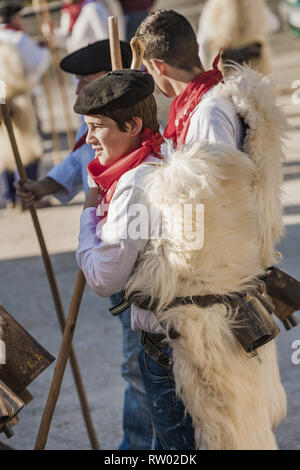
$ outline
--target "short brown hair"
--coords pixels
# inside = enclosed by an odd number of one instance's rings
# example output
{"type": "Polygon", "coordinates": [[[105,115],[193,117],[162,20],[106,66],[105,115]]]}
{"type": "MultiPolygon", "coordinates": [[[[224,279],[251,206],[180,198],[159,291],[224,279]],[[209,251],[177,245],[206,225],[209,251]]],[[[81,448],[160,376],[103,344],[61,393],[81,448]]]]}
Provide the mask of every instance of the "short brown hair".
{"type": "Polygon", "coordinates": [[[114,110],[105,110],[100,114],[115,120],[119,128],[122,132],[126,132],[126,123],[130,123],[134,117],[138,117],[142,119],[143,124],[142,131],[146,128],[150,128],[154,133],[159,131],[159,123],[157,117],[157,107],[155,99],[153,95],[152,95],[143,100],[127,108],[122,108],[114,110]]]}
{"type": "Polygon", "coordinates": [[[177,68],[191,71],[195,67],[201,67],[201,62],[198,53],[198,45],[195,33],[191,25],[185,17],[172,10],[158,10],[148,15],[137,29],[136,35],[144,44],[146,48],[144,56],[145,60],[156,59],[160,59],[169,64],[177,68]]]}

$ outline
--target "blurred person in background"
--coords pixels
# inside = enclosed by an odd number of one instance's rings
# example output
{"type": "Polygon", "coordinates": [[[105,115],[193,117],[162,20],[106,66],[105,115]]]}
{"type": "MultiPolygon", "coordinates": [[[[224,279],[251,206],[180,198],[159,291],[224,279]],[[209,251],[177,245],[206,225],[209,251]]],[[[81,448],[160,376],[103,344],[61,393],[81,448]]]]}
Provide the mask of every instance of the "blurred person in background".
{"type": "MultiPolygon", "coordinates": [[[[66,49],[69,53],[84,47],[97,41],[108,38],[108,17],[111,16],[113,7],[115,7],[116,1],[78,0],[63,0],[64,6],[62,7],[60,25],[57,29],[53,27],[54,36],[57,46],[66,49]]],[[[50,32],[48,24],[43,24],[42,29],[45,36],[49,36],[50,32]]]]}
{"type": "Polygon", "coordinates": [[[271,58],[271,51],[268,38],[269,32],[279,30],[280,24],[278,19],[267,6],[265,0],[208,0],[205,5],[200,20],[197,35],[198,42],[200,46],[199,53],[201,61],[204,66],[205,70],[210,69],[214,58],[221,48],[222,50],[222,70],[225,74],[230,72],[229,61],[233,61],[241,64],[245,63],[264,75],[271,73],[272,69],[271,58]],[[225,69],[224,62],[227,62],[225,69]]]}
{"type": "MultiPolygon", "coordinates": [[[[21,13],[22,3],[17,1],[0,1],[0,57],[1,63],[0,78],[6,85],[6,98],[12,117],[16,139],[20,149],[28,178],[36,180],[38,176],[38,168],[39,160],[42,154],[42,146],[38,130],[38,123],[31,95],[38,84],[42,76],[50,65],[50,54],[47,48],[37,45],[29,35],[24,32],[21,13]]],[[[2,176],[4,187],[4,199],[7,207],[16,207],[16,193],[13,183],[17,176],[16,168],[13,155],[5,126],[0,121],[0,172],[2,176]]]]}
{"type": "Polygon", "coordinates": [[[147,15],[153,5],[154,0],[119,0],[120,3],[123,9],[125,25],[125,31],[126,39],[129,43],[134,36],[137,29],[140,24],[147,15]]]}

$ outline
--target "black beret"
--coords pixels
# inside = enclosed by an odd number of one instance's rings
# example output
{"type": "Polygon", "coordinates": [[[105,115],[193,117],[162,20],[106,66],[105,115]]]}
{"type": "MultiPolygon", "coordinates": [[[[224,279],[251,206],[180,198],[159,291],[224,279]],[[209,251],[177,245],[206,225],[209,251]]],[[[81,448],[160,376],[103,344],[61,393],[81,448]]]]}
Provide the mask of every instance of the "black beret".
{"type": "Polygon", "coordinates": [[[21,3],[17,1],[12,0],[8,1],[0,1],[0,22],[3,23],[8,23],[12,17],[13,16],[17,13],[23,8],[21,3]]]}
{"type": "MultiPolygon", "coordinates": [[[[110,53],[110,46],[109,41],[107,38],[106,40],[98,41],[74,52],[68,55],[61,60],[60,67],[65,71],[77,75],[86,75],[95,74],[104,71],[109,71],[112,69],[110,53]]],[[[130,45],[124,41],[120,41],[123,68],[129,68],[132,60],[132,55],[130,45]]]]}
{"type": "Polygon", "coordinates": [[[97,115],[106,110],[114,110],[129,107],[145,99],[153,93],[154,89],[154,80],[150,74],[138,70],[124,69],[110,72],[86,85],[81,91],[78,96],[74,106],[74,111],[79,114],[86,115],[97,115]]]}

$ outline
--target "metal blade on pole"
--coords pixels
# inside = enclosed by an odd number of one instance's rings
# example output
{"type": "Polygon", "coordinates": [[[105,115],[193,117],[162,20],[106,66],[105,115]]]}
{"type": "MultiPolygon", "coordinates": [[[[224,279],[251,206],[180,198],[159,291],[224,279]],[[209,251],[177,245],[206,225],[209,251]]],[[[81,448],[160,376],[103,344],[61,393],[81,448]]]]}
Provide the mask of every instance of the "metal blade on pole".
{"type": "MultiPolygon", "coordinates": [[[[41,249],[42,255],[54,302],[57,315],[62,332],[64,332],[66,324],[62,305],[52,265],[46,246],[35,208],[36,207],[32,206],[29,209],[41,249]]],[[[71,349],[70,359],[71,367],[79,398],[83,415],[90,441],[93,449],[99,449],[99,445],[93,424],[89,408],[85,390],[78,363],[74,350],[71,349]]],[[[2,104],[0,100],[3,117],[8,133],[20,178],[24,185],[27,181],[27,177],[22,162],[14,134],[9,111],[6,103],[2,104]]]]}

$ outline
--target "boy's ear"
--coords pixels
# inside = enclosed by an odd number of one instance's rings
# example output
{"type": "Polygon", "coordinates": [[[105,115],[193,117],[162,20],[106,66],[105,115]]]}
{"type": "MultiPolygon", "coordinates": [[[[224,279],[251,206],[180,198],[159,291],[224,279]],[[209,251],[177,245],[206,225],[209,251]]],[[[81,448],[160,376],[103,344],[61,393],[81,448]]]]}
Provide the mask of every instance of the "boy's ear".
{"type": "Polygon", "coordinates": [[[141,132],[143,127],[143,123],[142,119],[136,116],[132,118],[132,119],[130,122],[126,123],[127,127],[127,131],[132,137],[136,136],[141,132]]]}
{"type": "Polygon", "coordinates": [[[159,59],[150,59],[150,61],[151,65],[157,74],[159,76],[164,75],[166,70],[165,62],[163,60],[159,59]]]}

